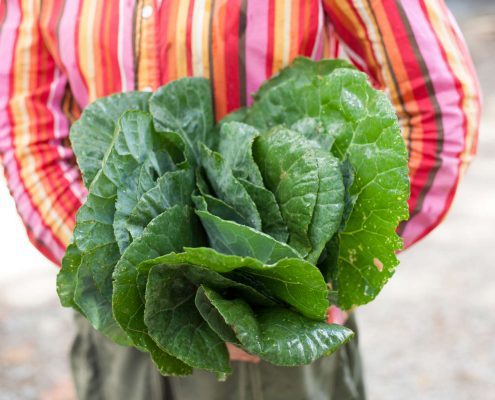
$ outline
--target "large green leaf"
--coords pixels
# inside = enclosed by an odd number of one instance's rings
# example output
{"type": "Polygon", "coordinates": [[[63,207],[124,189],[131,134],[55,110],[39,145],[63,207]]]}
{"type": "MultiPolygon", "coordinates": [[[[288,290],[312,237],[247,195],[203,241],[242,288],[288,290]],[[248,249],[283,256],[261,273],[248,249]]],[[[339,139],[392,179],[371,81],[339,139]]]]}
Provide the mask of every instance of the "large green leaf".
{"type": "Polygon", "coordinates": [[[200,296],[205,310],[209,300],[210,308],[215,308],[223,318],[225,325],[216,324],[217,329],[221,327],[225,330],[225,326],[230,326],[239,341],[246,350],[276,365],[287,366],[295,366],[309,364],[319,358],[332,353],[352,338],[353,334],[348,328],[338,325],[330,325],[324,322],[314,321],[304,317],[288,309],[280,307],[274,307],[262,309],[255,311],[243,299],[227,300],[210,288],[203,286],[197,296],[200,296]]]}
{"type": "Polygon", "coordinates": [[[146,347],[154,364],[157,368],[160,373],[165,376],[182,376],[191,375],[193,371],[191,367],[185,363],[174,357],[169,354],[158,347],[156,343],[150,338],[152,337],[147,336],[146,339],[147,344],[146,347]]]}
{"type": "Polygon", "coordinates": [[[342,231],[345,227],[351,214],[357,199],[357,193],[351,194],[351,188],[353,187],[355,176],[355,172],[348,158],[347,158],[341,163],[340,168],[342,173],[345,190],[344,201],[344,209],[340,229],[342,231]]]}
{"type": "Polygon", "coordinates": [[[241,107],[236,110],[231,112],[223,117],[219,122],[216,128],[219,129],[223,124],[231,122],[243,122],[249,109],[249,108],[245,107],[241,107]]]}
{"type": "Polygon", "coordinates": [[[229,279],[211,270],[195,265],[183,264],[182,254],[169,254],[153,261],[144,263],[139,266],[140,272],[147,276],[146,291],[145,322],[149,333],[159,347],[195,368],[200,368],[223,374],[229,373],[228,355],[224,343],[202,317],[195,304],[195,295],[197,287],[202,284],[207,284],[215,289],[231,295],[237,295],[259,304],[271,305],[273,302],[249,287],[229,279]]]}
{"type": "Polygon", "coordinates": [[[200,195],[193,195],[193,201],[196,208],[202,210],[207,210],[222,219],[231,220],[243,225],[249,225],[244,216],[233,207],[222,200],[212,195],[213,191],[206,179],[203,175],[203,171],[198,169],[196,172],[196,184],[200,195]]]}
{"type": "Polygon", "coordinates": [[[67,248],[65,255],[62,262],[62,266],[57,276],[57,293],[63,307],[71,307],[82,313],[82,312],[74,301],[74,296],[77,273],[81,260],[81,253],[75,244],[71,243],[67,248]]]}
{"type": "Polygon", "coordinates": [[[123,345],[130,345],[131,342],[125,333],[120,328],[112,317],[111,308],[107,300],[102,294],[95,282],[92,272],[95,263],[101,268],[107,270],[113,268],[118,257],[114,255],[119,252],[116,244],[107,244],[102,246],[95,250],[84,253],[77,272],[74,294],[74,300],[77,305],[77,309],[82,312],[93,327],[116,343],[123,345]]]}
{"type": "Polygon", "coordinates": [[[137,287],[137,265],[143,261],[155,258],[171,252],[181,252],[184,246],[201,246],[204,242],[201,226],[189,207],[176,205],[153,219],[146,227],[140,237],[133,241],[123,254],[115,268],[113,275],[114,287],[112,301],[114,316],[121,327],[125,330],[136,346],[146,349],[146,327],[144,323],[144,303],[137,287]]]}
{"type": "Polygon", "coordinates": [[[74,240],[80,252],[80,262],[76,274],[74,301],[96,330],[100,331],[116,342],[127,344],[126,335],[120,331],[111,314],[111,308],[106,293],[111,291],[111,271],[121,255],[113,234],[112,215],[114,200],[95,196],[90,192],[86,202],[79,210],[76,216],[76,227],[74,231],[74,240]],[[97,277],[94,276],[93,271],[97,272],[97,277]]]}
{"type": "MultiPolygon", "coordinates": [[[[144,261],[138,265],[138,275],[136,279],[139,291],[144,299],[146,292],[146,288],[149,272],[153,267],[162,266],[181,267],[183,271],[188,271],[188,279],[198,285],[205,283],[217,290],[223,290],[227,289],[230,294],[242,297],[251,303],[257,305],[269,306],[277,304],[278,300],[266,293],[257,290],[251,286],[234,280],[229,278],[228,274],[224,275],[220,273],[233,267],[228,268],[215,264],[217,260],[206,264],[202,258],[202,252],[196,253],[194,248],[189,248],[185,247],[183,253],[169,253],[165,255],[144,261]]],[[[196,249],[209,249],[199,247],[196,249]]]]}
{"type": "MultiPolygon", "coordinates": [[[[136,235],[131,237],[127,228],[127,221],[142,196],[152,189],[157,185],[157,178],[164,180],[163,175],[176,170],[178,165],[187,169],[188,166],[183,153],[185,146],[181,139],[175,134],[170,132],[160,134],[160,148],[156,149],[155,154],[151,154],[144,162],[133,170],[118,183],[113,227],[115,235],[121,254],[136,235]]],[[[148,214],[146,223],[153,219],[148,214]]],[[[143,202],[146,204],[147,197],[143,202]]],[[[158,211],[153,217],[159,214],[158,211]]],[[[165,208],[161,208],[160,213],[165,208]]]]}
{"type": "Polygon", "coordinates": [[[222,253],[256,258],[265,263],[274,263],[283,258],[301,258],[298,252],[288,245],[278,241],[264,233],[232,221],[226,221],[206,211],[198,210],[196,212],[200,219],[207,233],[210,245],[214,249],[222,253]]]}
{"type": "Polygon", "coordinates": [[[117,122],[123,113],[130,110],[136,110],[147,111],[150,94],[143,92],[127,92],[99,99],[87,106],[84,110],[81,116],[72,126],[70,132],[70,141],[83,177],[84,184],[88,188],[101,167],[102,161],[112,142],[117,122]]]}
{"type": "Polygon", "coordinates": [[[286,242],[288,237],[287,228],[283,220],[277,203],[272,193],[263,187],[263,181],[258,167],[253,159],[252,150],[253,141],[259,135],[259,131],[248,125],[237,122],[226,122],[221,125],[219,133],[218,151],[222,156],[226,167],[232,170],[233,175],[241,182],[256,206],[262,222],[262,230],[268,234],[281,241],[286,242]]]}
{"type": "MultiPolygon", "coordinates": [[[[150,160],[146,161],[133,170],[128,176],[124,176],[122,181],[118,183],[113,226],[114,230],[114,234],[121,253],[122,253],[132,240],[126,227],[126,222],[133,209],[143,194],[154,187],[157,175],[150,160]]],[[[170,169],[175,169],[174,163],[170,160],[170,169]]]]}
{"type": "MultiPolygon", "coordinates": [[[[286,258],[272,264],[265,264],[257,259],[250,257],[244,257],[219,253],[211,248],[200,247],[196,248],[185,248],[182,254],[170,254],[145,262],[140,268],[145,270],[155,265],[186,264],[208,269],[217,273],[227,274],[233,271],[239,271],[257,280],[268,293],[290,305],[307,317],[320,320],[324,318],[329,304],[327,299],[328,291],[325,281],[319,270],[313,265],[303,260],[292,258],[286,258]]],[[[260,301],[246,296],[246,301],[260,303],[260,301]]]]}
{"type": "Polygon", "coordinates": [[[189,207],[176,205],[153,219],[146,227],[140,237],[133,241],[123,254],[116,266],[113,274],[114,286],[112,301],[114,317],[132,341],[134,345],[143,350],[149,351],[154,361],[163,373],[180,375],[191,372],[182,363],[164,352],[153,342],[147,333],[147,329],[144,323],[144,303],[136,284],[137,274],[137,266],[140,262],[150,259],[175,251],[182,251],[184,246],[194,246],[201,245],[204,240],[199,222],[189,207]]]}
{"type": "Polygon", "coordinates": [[[167,172],[156,180],[155,185],[148,190],[134,205],[125,222],[125,226],[133,239],[138,237],[142,234],[143,230],[151,220],[167,209],[177,205],[187,205],[191,204],[191,196],[194,189],[194,173],[190,168],[167,172]]]}
{"type": "Polygon", "coordinates": [[[153,116],[155,126],[158,131],[168,131],[177,132],[183,139],[187,147],[189,153],[194,157],[188,161],[194,164],[199,164],[200,156],[200,146],[202,142],[211,147],[213,138],[212,132],[214,124],[214,118],[212,106],[211,88],[208,80],[203,78],[183,78],[172,82],[158,89],[152,96],[149,102],[150,106],[150,110],[153,116]]]}
{"type": "Polygon", "coordinates": [[[263,182],[260,172],[252,156],[252,145],[254,140],[259,134],[258,130],[248,125],[237,122],[229,122],[221,125],[219,136],[218,151],[222,156],[225,163],[232,171],[237,178],[244,178],[257,185],[262,186],[263,182]]]}
{"type": "Polygon", "coordinates": [[[355,170],[355,178],[350,190],[351,196],[357,197],[344,229],[340,234],[340,248],[337,273],[334,282],[339,294],[339,304],[344,308],[350,308],[354,305],[368,302],[375,298],[383,286],[392,275],[398,262],[394,252],[402,247],[402,241],[395,231],[399,222],[407,218],[408,213],[407,202],[409,195],[409,187],[406,150],[399,134],[399,129],[395,122],[384,121],[373,123],[364,121],[356,129],[353,141],[348,150],[349,159],[355,170]]]}
{"type": "Polygon", "coordinates": [[[345,189],[344,202],[344,209],[340,225],[339,230],[326,245],[323,253],[318,262],[318,267],[326,279],[333,288],[333,282],[336,282],[336,276],[338,269],[338,262],[340,247],[340,232],[344,230],[357,198],[357,195],[351,195],[350,191],[354,181],[355,172],[347,157],[340,165],[345,189]]]}
{"type": "Polygon", "coordinates": [[[224,341],[240,345],[240,343],[231,327],[227,324],[216,308],[212,306],[212,305],[205,293],[204,286],[200,286],[196,292],[195,301],[196,308],[212,330],[224,341]]]}
{"type": "Polygon", "coordinates": [[[210,184],[218,197],[237,211],[248,223],[248,225],[258,230],[261,230],[261,221],[259,213],[255,204],[244,187],[234,175],[231,168],[224,160],[220,154],[211,150],[203,145],[201,153],[202,158],[201,163],[204,168],[210,184]]]}
{"type": "Polygon", "coordinates": [[[247,223],[242,215],[241,215],[232,207],[221,200],[207,194],[203,194],[202,196],[193,196],[193,200],[197,209],[204,210],[208,210],[212,214],[224,220],[234,221],[242,225],[247,225],[247,223]]]}
{"type": "Polygon", "coordinates": [[[118,327],[112,317],[111,308],[112,286],[112,272],[121,255],[116,240],[113,227],[117,189],[133,171],[145,162],[149,162],[156,171],[157,176],[164,169],[163,164],[169,161],[165,156],[168,142],[162,139],[164,135],[155,133],[149,114],[138,111],[128,111],[119,119],[118,130],[111,147],[103,162],[102,167],[91,184],[87,200],[77,213],[74,234],[74,241],[81,254],[81,261],[77,275],[77,282],[74,300],[95,328],[105,333],[118,332],[118,327]]]}
{"type": "Polygon", "coordinates": [[[310,141],[317,146],[328,152],[330,151],[335,141],[335,136],[327,129],[319,118],[314,118],[308,117],[299,120],[292,124],[291,128],[289,129],[294,130],[302,134],[306,139],[310,141]]]}
{"type": "Polygon", "coordinates": [[[190,268],[166,266],[158,266],[150,270],[146,290],[145,321],[150,335],[161,348],[194,368],[200,368],[219,373],[230,373],[229,356],[224,342],[212,330],[196,309],[194,300],[196,285],[188,279],[185,273],[191,274],[190,268]]]}
{"type": "Polygon", "coordinates": [[[310,118],[318,120],[318,126],[323,127],[326,133],[335,139],[331,152],[343,162],[347,157],[355,173],[350,193],[356,200],[344,229],[339,235],[340,249],[334,285],[338,290],[339,306],[348,309],[355,305],[367,303],[375,297],[393,273],[398,261],[394,253],[403,246],[395,231],[398,223],[408,217],[407,201],[409,194],[409,186],[406,149],[400,131],[394,109],[384,93],[374,90],[363,73],[349,69],[336,69],[330,74],[311,79],[299,79],[299,72],[295,71],[287,78],[265,90],[248,113],[246,121],[261,129],[282,123],[290,126],[300,120],[310,118]]]}
{"type": "MultiPolygon", "coordinates": [[[[345,87],[334,87],[331,94],[327,92],[329,83],[336,83],[343,76],[347,76],[356,81],[355,88],[364,89],[363,82],[369,86],[364,74],[350,68],[334,68],[328,73],[317,76],[311,74],[312,67],[304,61],[298,69],[290,67],[282,74],[277,77],[277,84],[269,83],[256,96],[256,100],[246,115],[246,123],[262,130],[280,125],[288,127],[292,126],[311,140],[323,143],[329,140],[328,136],[336,137],[342,134],[349,140],[348,134],[353,125],[357,113],[367,113],[362,101],[350,95],[345,87]],[[311,133],[312,126],[327,139],[322,141],[315,139],[317,135],[311,133]]],[[[371,91],[378,92],[370,87],[371,91]]]]}
{"type": "Polygon", "coordinates": [[[148,159],[120,182],[118,187],[113,227],[115,235],[121,254],[132,240],[140,235],[145,226],[156,216],[174,204],[189,204],[191,194],[193,190],[193,173],[184,157],[185,146],[181,138],[173,132],[160,133],[160,137],[167,151],[158,151],[159,162],[157,164],[155,157],[148,159]],[[177,167],[182,169],[176,172],[177,167]]]}
{"type": "Polygon", "coordinates": [[[258,101],[273,89],[282,84],[288,80],[294,79],[297,84],[304,85],[315,78],[319,79],[324,76],[328,75],[337,69],[343,68],[354,69],[355,67],[347,61],[336,59],[327,59],[316,62],[306,57],[299,56],[288,66],[280,70],[278,74],[273,77],[262,84],[258,90],[254,95],[255,102],[258,101]]]}
{"type": "Polygon", "coordinates": [[[288,258],[282,259],[272,264],[264,264],[256,258],[222,254],[210,248],[185,248],[185,254],[189,263],[206,267],[220,273],[241,272],[257,281],[268,293],[290,305],[309,318],[321,319],[325,317],[328,306],[327,294],[328,289],[324,279],[319,270],[311,264],[303,260],[295,258],[288,258]]]}
{"type": "Polygon", "coordinates": [[[289,231],[289,244],[305,256],[311,263],[316,263],[325,245],[337,230],[340,224],[344,203],[344,187],[338,161],[335,157],[316,146],[311,142],[305,139],[303,135],[285,128],[276,128],[255,139],[253,150],[255,159],[261,171],[266,186],[274,193],[289,231]]]}
{"type": "Polygon", "coordinates": [[[279,241],[286,243],[289,236],[287,226],[281,214],[279,206],[273,193],[265,188],[266,187],[256,185],[245,179],[239,178],[239,180],[246,190],[255,204],[259,212],[262,224],[262,231],[279,241]]]}

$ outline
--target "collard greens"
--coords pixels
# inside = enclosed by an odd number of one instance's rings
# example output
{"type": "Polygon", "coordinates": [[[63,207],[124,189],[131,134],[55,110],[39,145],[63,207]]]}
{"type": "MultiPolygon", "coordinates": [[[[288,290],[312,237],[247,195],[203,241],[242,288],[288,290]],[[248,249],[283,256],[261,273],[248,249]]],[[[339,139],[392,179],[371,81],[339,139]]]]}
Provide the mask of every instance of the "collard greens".
{"type": "Polygon", "coordinates": [[[315,62],[300,57],[259,89],[250,108],[233,113],[215,125],[209,81],[201,78],[183,78],[162,87],[154,94],[128,93],[103,98],[90,105],[71,129],[71,140],[88,192],[87,200],[77,213],[75,230],[58,275],[57,288],[62,304],[83,314],[94,327],[115,342],[147,352],[163,375],[187,375],[195,368],[211,371],[223,380],[230,371],[227,341],[276,365],[293,366],[307,364],[338,349],[353,336],[349,328],[325,323],[327,308],[333,303],[346,310],[373,300],[399,264],[394,253],[403,245],[395,230],[400,221],[406,219],[409,188],[406,151],[394,111],[385,94],[372,88],[365,75],[339,60],[315,62]]]}

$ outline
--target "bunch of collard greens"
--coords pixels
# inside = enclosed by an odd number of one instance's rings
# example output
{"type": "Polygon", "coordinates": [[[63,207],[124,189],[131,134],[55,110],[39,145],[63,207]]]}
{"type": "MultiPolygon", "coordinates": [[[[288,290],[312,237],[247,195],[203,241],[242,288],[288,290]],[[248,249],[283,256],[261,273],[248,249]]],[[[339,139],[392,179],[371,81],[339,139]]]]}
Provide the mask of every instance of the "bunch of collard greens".
{"type": "Polygon", "coordinates": [[[338,349],[352,337],[350,329],[324,322],[330,303],[346,309],[371,301],[391,276],[397,264],[395,253],[402,245],[395,231],[399,221],[406,219],[409,187],[406,151],[394,111],[385,94],[372,88],[365,75],[342,61],[312,61],[300,57],[278,75],[266,82],[254,96],[254,104],[215,124],[209,81],[199,78],[183,78],[162,87],[155,93],[131,92],[103,98],[90,105],[71,129],[70,138],[89,194],[77,215],[73,239],[67,250],[58,279],[58,291],[62,304],[80,311],[93,326],[115,342],[148,352],[162,375],[187,375],[195,368],[211,371],[222,379],[231,371],[225,342],[229,342],[276,365],[292,366],[307,364],[338,349]]]}

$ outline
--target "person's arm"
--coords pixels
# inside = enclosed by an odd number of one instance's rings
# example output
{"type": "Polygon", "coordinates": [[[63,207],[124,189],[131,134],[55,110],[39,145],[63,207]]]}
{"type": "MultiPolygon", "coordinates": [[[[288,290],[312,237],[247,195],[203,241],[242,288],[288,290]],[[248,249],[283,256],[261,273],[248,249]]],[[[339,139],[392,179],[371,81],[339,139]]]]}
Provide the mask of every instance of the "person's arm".
{"type": "Polygon", "coordinates": [[[323,0],[323,5],[336,40],[331,41],[332,56],[339,56],[343,51],[354,64],[369,75],[374,85],[387,91],[397,111],[410,158],[411,197],[409,201],[410,219],[399,228],[399,232],[404,239],[406,248],[424,237],[440,223],[450,208],[460,177],[475,153],[480,114],[480,91],[472,63],[462,36],[451,14],[442,0],[323,0]]]}
{"type": "Polygon", "coordinates": [[[31,241],[40,251],[52,261],[59,264],[72,234],[75,213],[86,194],[68,141],[69,117],[74,110],[66,77],[56,65],[44,43],[38,22],[39,1],[8,0],[0,3],[0,153],[8,185],[31,241]]]}

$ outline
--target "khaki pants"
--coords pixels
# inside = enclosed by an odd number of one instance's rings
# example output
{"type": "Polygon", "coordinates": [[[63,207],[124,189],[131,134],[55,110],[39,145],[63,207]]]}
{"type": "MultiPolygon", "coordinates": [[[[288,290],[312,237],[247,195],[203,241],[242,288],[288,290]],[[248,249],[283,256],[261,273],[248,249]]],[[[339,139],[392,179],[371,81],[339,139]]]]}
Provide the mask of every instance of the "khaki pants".
{"type": "Polygon", "coordinates": [[[79,314],[76,319],[78,332],[71,351],[71,364],[77,393],[79,400],[247,400],[365,400],[361,361],[358,348],[357,329],[354,317],[350,317],[346,325],[356,332],[355,339],[331,356],[323,358],[308,366],[298,367],[279,367],[263,362],[256,364],[233,362],[233,372],[225,382],[217,382],[213,374],[195,370],[193,375],[183,378],[163,377],[158,373],[147,355],[135,349],[122,347],[112,343],[91,327],[79,314]]]}

